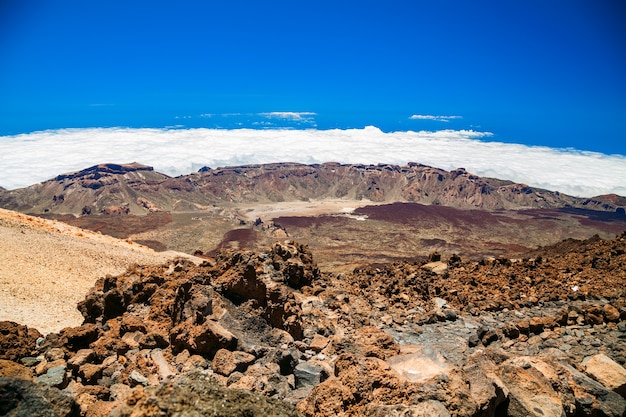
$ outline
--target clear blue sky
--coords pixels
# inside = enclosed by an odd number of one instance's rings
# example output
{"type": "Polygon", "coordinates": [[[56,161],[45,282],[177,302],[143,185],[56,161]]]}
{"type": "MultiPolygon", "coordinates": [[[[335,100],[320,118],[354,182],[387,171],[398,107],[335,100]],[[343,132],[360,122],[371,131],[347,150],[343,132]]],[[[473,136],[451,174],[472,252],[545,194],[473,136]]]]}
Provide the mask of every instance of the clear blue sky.
{"type": "MultiPolygon", "coordinates": [[[[342,128],[375,125],[386,131],[411,130],[468,129],[493,132],[491,140],[557,147],[567,147],[626,155],[626,3],[620,0],[514,1],[366,1],[207,1],[63,1],[0,0],[0,136],[47,129],[106,126],[159,127],[178,125],[185,127],[219,127],[260,126],[259,112],[311,112],[303,119],[286,117],[283,122],[297,127],[342,128]],[[426,117],[410,119],[411,115],[432,116],[460,116],[443,121],[426,117]]],[[[269,126],[281,126],[275,117],[269,126]]]]}

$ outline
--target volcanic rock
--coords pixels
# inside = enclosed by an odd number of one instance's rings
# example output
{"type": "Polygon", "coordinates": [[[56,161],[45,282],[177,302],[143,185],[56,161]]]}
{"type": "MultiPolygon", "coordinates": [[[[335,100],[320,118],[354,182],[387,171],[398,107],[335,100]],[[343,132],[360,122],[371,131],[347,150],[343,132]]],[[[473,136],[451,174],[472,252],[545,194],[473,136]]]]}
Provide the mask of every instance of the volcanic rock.
{"type": "Polygon", "coordinates": [[[585,372],[593,378],[609,389],[614,391],[626,398],[626,369],[615,362],[604,354],[598,354],[586,359],[583,363],[585,367],[585,372]]]}
{"type": "Polygon", "coordinates": [[[57,369],[64,369],[61,386],[76,399],[84,416],[129,415],[171,414],[210,409],[214,397],[220,397],[230,415],[254,415],[271,411],[248,408],[250,397],[264,408],[268,397],[273,408],[297,415],[290,402],[305,416],[424,415],[466,417],[501,416],[622,416],[626,410],[626,399],[619,395],[623,382],[610,380],[622,374],[626,362],[625,325],[626,234],[609,241],[596,239],[543,249],[541,257],[476,261],[458,260],[441,276],[421,268],[426,261],[359,267],[347,273],[320,273],[306,247],[294,242],[281,242],[261,252],[225,250],[200,266],[181,259],[158,266],[134,266],[122,275],[102,277],[80,306],[86,322],[82,326],[49,335],[27,355],[40,355],[41,363],[30,362],[42,380],[51,378],[57,369]],[[446,311],[454,312],[455,320],[444,319],[446,311]]]}
{"type": "Polygon", "coordinates": [[[0,359],[17,360],[22,357],[29,356],[36,350],[36,340],[42,336],[38,330],[17,323],[5,321],[0,321],[0,359]]]}
{"type": "Polygon", "coordinates": [[[115,409],[111,415],[117,417],[138,417],[160,415],[197,415],[266,417],[295,417],[299,415],[293,407],[283,402],[270,399],[261,395],[242,390],[238,390],[221,387],[209,377],[195,372],[174,382],[169,382],[158,387],[152,387],[141,390],[136,390],[126,403],[115,409]]]}
{"type": "Polygon", "coordinates": [[[216,353],[213,359],[212,366],[213,371],[225,376],[229,376],[234,372],[245,372],[249,365],[251,365],[255,360],[255,356],[245,352],[235,351],[232,352],[226,349],[219,349],[216,353]]]}
{"type": "Polygon", "coordinates": [[[55,388],[40,385],[28,380],[15,378],[0,378],[0,415],[20,417],[40,416],[45,417],[79,417],[79,408],[75,401],[69,396],[64,394],[59,390],[55,388]]]}

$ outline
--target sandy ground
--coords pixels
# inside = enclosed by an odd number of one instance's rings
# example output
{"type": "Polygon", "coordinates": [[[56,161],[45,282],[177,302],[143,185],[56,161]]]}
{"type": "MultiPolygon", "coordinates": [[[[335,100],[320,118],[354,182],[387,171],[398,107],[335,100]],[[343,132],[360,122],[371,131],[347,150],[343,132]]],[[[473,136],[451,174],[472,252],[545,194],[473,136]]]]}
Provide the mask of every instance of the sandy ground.
{"type": "Polygon", "coordinates": [[[132,264],[159,264],[178,256],[189,256],[174,252],[157,252],[132,242],[117,239],[57,222],[0,209],[0,321],[9,320],[33,327],[45,334],[58,331],[65,327],[81,325],[82,317],[75,305],[82,299],[98,278],[110,274],[114,275],[122,273],[132,264]]]}
{"type": "Polygon", "coordinates": [[[382,204],[366,200],[357,200],[327,199],[325,200],[314,200],[299,202],[282,202],[267,204],[257,204],[247,207],[244,204],[236,206],[243,217],[251,221],[261,218],[264,222],[276,217],[287,216],[312,216],[328,214],[348,214],[352,212],[357,208],[361,207],[382,204]]]}

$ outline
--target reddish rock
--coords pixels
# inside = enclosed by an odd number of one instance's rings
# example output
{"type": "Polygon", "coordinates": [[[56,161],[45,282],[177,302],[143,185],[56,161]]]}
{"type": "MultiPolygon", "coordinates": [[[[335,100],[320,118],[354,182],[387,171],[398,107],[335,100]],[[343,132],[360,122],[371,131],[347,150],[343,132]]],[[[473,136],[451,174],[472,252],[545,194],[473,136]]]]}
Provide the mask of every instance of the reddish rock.
{"type": "Polygon", "coordinates": [[[34,376],[31,369],[10,360],[0,359],[0,378],[16,378],[28,380],[34,380],[34,376]]]}
{"type": "Polygon", "coordinates": [[[61,331],[61,337],[67,339],[66,345],[71,349],[75,351],[88,348],[90,343],[94,342],[99,337],[99,329],[94,323],[86,323],[81,326],[70,328],[66,328],[61,331]]]}
{"type": "Polygon", "coordinates": [[[611,322],[618,322],[620,319],[620,314],[619,310],[610,304],[605,304],[602,309],[603,315],[606,321],[611,322]]]}
{"type": "Polygon", "coordinates": [[[103,366],[101,365],[91,364],[87,363],[79,367],[78,374],[80,376],[84,383],[89,384],[94,384],[102,376],[103,366]]]}
{"type": "Polygon", "coordinates": [[[251,365],[255,360],[255,356],[248,353],[237,351],[232,352],[225,349],[218,350],[213,359],[212,366],[213,371],[225,376],[229,376],[234,372],[245,372],[249,365],[251,365]]]}
{"type": "Polygon", "coordinates": [[[95,359],[95,351],[92,349],[81,349],[72,356],[67,362],[69,369],[77,369],[84,364],[93,362],[95,359]]]}
{"type": "Polygon", "coordinates": [[[15,361],[26,356],[32,356],[36,348],[36,342],[38,338],[43,336],[37,330],[20,324],[8,321],[0,321],[0,359],[6,359],[15,361]]]}
{"type": "Polygon", "coordinates": [[[367,357],[375,357],[383,360],[389,357],[394,356],[400,353],[399,347],[392,336],[377,328],[372,326],[367,326],[358,330],[354,337],[354,344],[357,351],[367,357]]]}
{"type": "Polygon", "coordinates": [[[321,335],[317,334],[315,334],[312,341],[310,342],[309,347],[309,348],[315,352],[320,352],[328,345],[329,341],[329,339],[321,335]]]}
{"type": "Polygon", "coordinates": [[[218,323],[207,319],[203,324],[195,326],[190,326],[184,323],[171,330],[171,342],[175,353],[186,349],[193,353],[202,354],[206,354],[212,357],[218,350],[224,348],[232,351],[237,345],[237,338],[230,332],[218,323]]]}

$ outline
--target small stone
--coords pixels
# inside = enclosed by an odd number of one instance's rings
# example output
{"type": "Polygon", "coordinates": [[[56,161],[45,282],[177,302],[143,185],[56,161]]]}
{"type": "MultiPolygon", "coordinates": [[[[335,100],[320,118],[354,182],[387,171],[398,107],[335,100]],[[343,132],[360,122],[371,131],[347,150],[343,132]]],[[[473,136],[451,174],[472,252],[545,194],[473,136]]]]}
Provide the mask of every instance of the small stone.
{"type": "Polygon", "coordinates": [[[251,365],[257,359],[252,355],[248,353],[239,351],[231,352],[226,349],[221,349],[216,353],[212,363],[213,371],[222,375],[227,376],[231,375],[234,371],[245,372],[249,365],[251,365]]]}
{"type": "Polygon", "coordinates": [[[318,334],[316,334],[313,338],[313,339],[309,345],[310,349],[317,353],[321,351],[327,346],[329,342],[328,338],[318,334]]]}
{"type": "Polygon", "coordinates": [[[67,362],[70,369],[77,369],[84,364],[92,362],[95,358],[95,353],[93,349],[81,349],[71,358],[67,362]]]}
{"type": "Polygon", "coordinates": [[[25,366],[28,367],[33,367],[37,365],[41,362],[42,358],[40,357],[24,357],[20,359],[20,363],[25,366]]]}
{"type": "Polygon", "coordinates": [[[475,347],[480,343],[480,339],[479,339],[477,334],[476,333],[472,333],[469,337],[468,339],[468,343],[469,347],[475,347]]]}
{"type": "Polygon", "coordinates": [[[133,387],[139,385],[147,386],[149,382],[147,378],[139,372],[137,370],[133,370],[129,376],[128,378],[129,380],[130,386],[133,387]]]}
{"type": "Polygon", "coordinates": [[[90,384],[95,383],[98,379],[102,377],[102,372],[103,368],[102,365],[97,365],[88,363],[81,366],[78,373],[83,380],[85,382],[90,384]]]}

